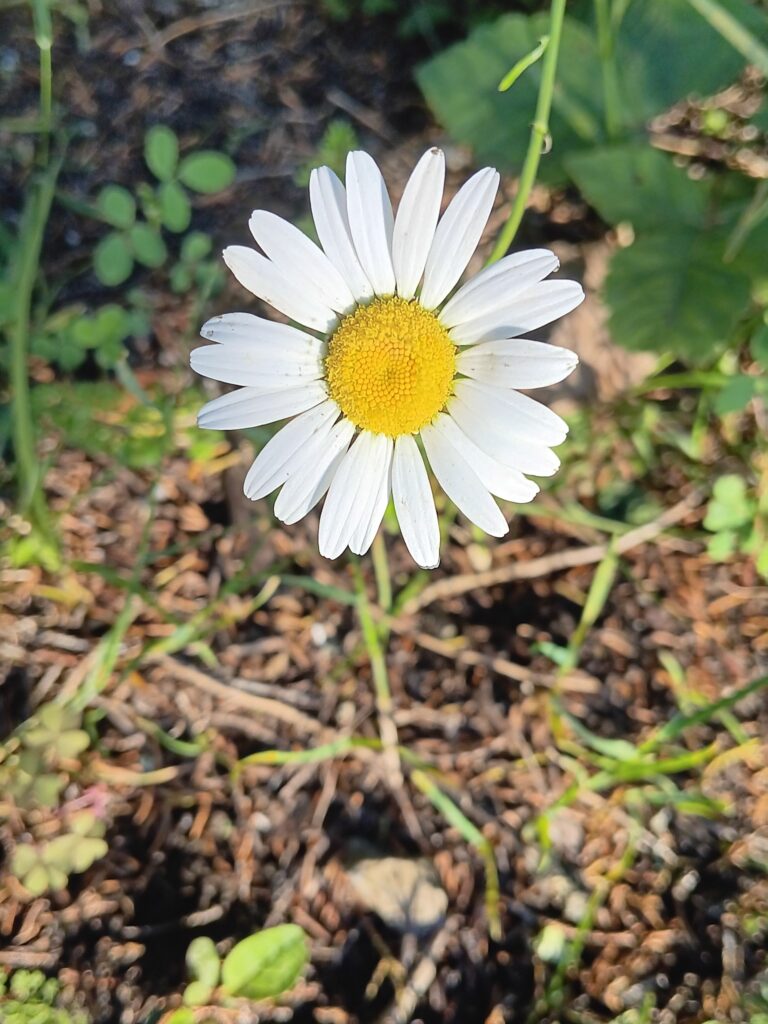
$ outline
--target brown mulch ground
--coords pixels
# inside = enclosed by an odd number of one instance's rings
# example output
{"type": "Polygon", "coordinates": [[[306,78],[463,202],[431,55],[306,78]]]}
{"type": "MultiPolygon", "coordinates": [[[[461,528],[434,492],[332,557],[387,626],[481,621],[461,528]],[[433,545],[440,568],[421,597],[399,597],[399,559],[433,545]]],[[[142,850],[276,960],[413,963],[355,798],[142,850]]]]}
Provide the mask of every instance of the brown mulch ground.
{"type": "MultiPolygon", "coordinates": [[[[493,845],[501,873],[502,941],[488,939],[481,859],[412,786],[394,795],[374,754],[297,768],[250,767],[234,783],[229,771],[237,759],[261,749],[305,749],[341,732],[377,736],[369,665],[351,606],[272,579],[275,574],[299,574],[348,592],[355,588],[350,565],[325,563],[315,552],[316,518],[289,529],[274,525],[265,502],[249,507],[239,495],[250,444],[232,437],[212,464],[176,451],[150,470],[128,469],[107,452],[88,456],[49,435],[46,492],[58,516],[67,571],[55,579],[36,569],[4,569],[0,578],[0,719],[3,737],[45,700],[78,692],[104,650],[99,645],[124,607],[142,550],[133,610],[112,681],[92,702],[95,742],[64,797],[99,808],[108,825],[109,854],[61,893],[31,901],[8,872],[0,892],[0,966],[44,968],[101,1024],[154,1022],[180,998],[187,944],[202,933],[227,946],[258,928],[292,919],[312,940],[312,971],[281,1009],[242,1009],[240,1018],[336,1022],[417,1017],[428,1022],[524,1021],[546,987],[544,967],[531,942],[549,922],[574,939],[592,896],[613,880],[598,906],[565,1005],[584,1020],[607,1020],[652,994],[662,1023],[745,1019],[741,998],[765,970],[768,842],[768,706],[759,696],[739,704],[736,714],[752,743],[738,758],[720,757],[698,778],[680,776],[678,786],[727,802],[727,813],[713,820],[665,806],[638,810],[625,800],[629,785],[585,795],[553,818],[546,861],[533,823],[574,778],[552,718],[550,696],[558,688],[565,709],[600,737],[639,741],[678,709],[661,650],[675,654],[691,690],[711,701],[767,671],[768,634],[765,594],[748,560],[713,566],[698,535],[704,510],[694,499],[671,531],[626,552],[604,613],[587,638],[579,668],[559,680],[538,644],[567,642],[578,621],[595,565],[555,565],[531,578],[484,585],[484,573],[597,543],[601,535],[549,517],[556,499],[541,499],[541,516],[516,519],[509,537],[487,548],[460,522],[454,524],[437,581],[468,581],[397,617],[387,654],[401,742],[442,770],[447,790],[493,845]],[[430,857],[449,900],[447,912],[428,933],[403,935],[360,904],[347,877],[360,840],[392,855],[430,857]],[[199,634],[216,656],[211,668],[201,645],[146,652],[208,609],[199,634]],[[204,748],[194,757],[168,751],[152,727],[204,748]],[[385,954],[400,960],[405,969],[370,985],[385,954]],[[631,843],[637,855],[623,870],[620,863],[631,843]]],[[[235,145],[240,174],[231,193],[201,205],[198,224],[226,240],[240,240],[252,205],[300,215],[294,172],[310,156],[327,120],[343,112],[397,181],[423,146],[436,138],[408,72],[423,43],[388,43],[356,22],[334,27],[307,7],[274,4],[256,16],[223,21],[216,10],[171,3],[155,10],[140,4],[92,14],[90,50],[77,54],[72,33],[62,29],[57,90],[79,126],[61,187],[92,195],[101,184],[140,176],[140,141],[149,120],[171,122],[188,144],[235,145]]],[[[158,297],[151,348],[133,353],[137,375],[146,389],[174,395],[190,384],[182,372],[187,311],[176,299],[158,297]]],[[[601,487],[632,474],[631,442],[616,429],[612,410],[595,403],[595,451],[571,480],[574,494],[591,508],[601,487]]],[[[544,196],[530,228],[588,266],[599,229],[582,210],[551,224],[544,196]]],[[[98,231],[69,212],[53,219],[47,268],[54,279],[78,268],[98,231]]],[[[670,455],[640,482],[664,509],[693,490],[670,455]]],[[[23,834],[52,825],[34,815],[11,814],[0,831],[7,854],[23,834]]],[[[32,71],[10,77],[6,97],[22,112],[34,96],[32,71]]],[[[413,572],[399,538],[387,536],[396,590],[413,572]]],[[[684,746],[729,745],[721,727],[687,731],[684,746]]],[[[67,300],[104,300],[91,277],[68,284],[67,300]]],[[[590,367],[601,398],[617,391],[597,356],[590,367]]],[[[31,37],[17,19],[18,55],[34,68],[31,37]]],[[[464,176],[467,154],[449,152],[455,181],[464,176]]],[[[622,384],[629,364],[613,355],[622,384]]]]}

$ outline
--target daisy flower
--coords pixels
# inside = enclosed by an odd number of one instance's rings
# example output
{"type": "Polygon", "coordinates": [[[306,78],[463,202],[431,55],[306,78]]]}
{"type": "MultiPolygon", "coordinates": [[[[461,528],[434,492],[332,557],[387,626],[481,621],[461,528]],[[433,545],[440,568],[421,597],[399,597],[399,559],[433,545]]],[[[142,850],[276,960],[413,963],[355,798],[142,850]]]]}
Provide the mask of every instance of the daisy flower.
{"type": "Polygon", "coordinates": [[[508,525],[493,496],[519,503],[529,502],[540,489],[526,475],[550,476],[560,464],[552,449],[566,439],[567,425],[557,414],[519,391],[557,383],[573,371],[578,357],[563,348],[521,337],[570,311],[584,299],[578,282],[544,279],[559,266],[555,254],[540,248],[506,256],[452,293],[474,252],[492,209],[500,177],[492,167],[480,170],[462,186],[440,217],[445,169],[444,153],[433,147],[420,160],[409,178],[395,216],[381,172],[369,154],[352,151],[347,159],[346,187],[327,166],[312,171],[309,198],[320,247],[287,221],[267,211],[255,210],[248,225],[260,250],[236,245],[223,250],[224,261],[242,286],[300,326],[291,326],[244,313],[227,313],[207,321],[200,334],[214,343],[192,351],[191,365],[199,374],[238,388],[206,404],[198,415],[200,427],[225,430],[289,420],[260,451],[245,478],[244,494],[255,501],[280,488],[273,511],[284,524],[297,523],[326,495],[319,526],[319,552],[332,559],[348,548],[360,555],[368,551],[392,496],[402,535],[416,563],[433,569],[439,562],[439,524],[421,445],[437,482],[468,520],[495,537],[505,535],[508,525]]]}

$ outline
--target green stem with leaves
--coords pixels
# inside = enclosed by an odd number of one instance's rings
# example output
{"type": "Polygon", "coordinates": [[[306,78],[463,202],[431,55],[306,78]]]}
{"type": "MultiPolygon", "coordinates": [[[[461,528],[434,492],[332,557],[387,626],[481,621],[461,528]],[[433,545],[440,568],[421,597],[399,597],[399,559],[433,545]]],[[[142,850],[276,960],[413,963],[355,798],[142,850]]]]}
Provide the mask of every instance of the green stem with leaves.
{"type": "Polygon", "coordinates": [[[515,237],[523,217],[536,178],[540,160],[549,132],[549,121],[555,84],[555,80],[566,5],[566,0],[552,0],[550,17],[549,40],[542,62],[541,80],[529,144],[520,177],[517,194],[508,219],[499,235],[488,264],[498,261],[505,254],[515,237]]]}

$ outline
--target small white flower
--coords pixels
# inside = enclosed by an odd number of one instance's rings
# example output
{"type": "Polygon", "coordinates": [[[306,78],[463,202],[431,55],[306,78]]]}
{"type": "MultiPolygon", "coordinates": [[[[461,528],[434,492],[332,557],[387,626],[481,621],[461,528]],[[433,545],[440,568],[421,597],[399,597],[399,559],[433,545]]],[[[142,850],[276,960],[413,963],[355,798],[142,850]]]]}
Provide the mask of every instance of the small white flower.
{"type": "Polygon", "coordinates": [[[439,563],[439,524],[425,465],[415,438],[419,436],[436,479],[466,517],[494,537],[504,535],[509,527],[493,497],[528,503],[540,489],[524,475],[549,476],[560,466],[551,448],[565,440],[568,425],[549,409],[515,390],[546,386],[564,379],[578,363],[572,352],[520,336],[569,312],[584,299],[576,282],[543,280],[559,266],[554,254],[541,248],[509,255],[478,274],[449,298],[479,242],[498,189],[499,173],[486,167],[467,181],[439,217],[444,180],[444,154],[435,147],[422,156],[407,184],[395,217],[378,165],[364,151],[348,154],[345,187],[328,167],[311,172],[310,201],[321,249],[290,223],[266,211],[254,211],[249,228],[262,251],[235,245],[224,250],[224,260],[244,287],[306,329],[272,322],[247,313],[224,314],[207,321],[200,334],[215,344],[193,350],[191,364],[198,373],[239,388],[206,404],[199,415],[199,426],[214,429],[248,428],[290,418],[255,458],[244,483],[245,494],[254,501],[281,487],[274,512],[284,523],[296,523],[328,493],[319,522],[320,553],[334,559],[348,547],[359,555],[369,550],[391,494],[404,539],[416,563],[429,569],[439,563]]]}

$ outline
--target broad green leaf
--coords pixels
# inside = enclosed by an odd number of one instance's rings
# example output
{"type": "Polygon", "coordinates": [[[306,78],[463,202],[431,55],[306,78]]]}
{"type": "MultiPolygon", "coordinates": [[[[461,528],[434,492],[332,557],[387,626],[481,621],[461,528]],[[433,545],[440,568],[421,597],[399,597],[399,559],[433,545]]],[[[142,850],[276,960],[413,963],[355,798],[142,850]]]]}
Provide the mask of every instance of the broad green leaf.
{"type": "Polygon", "coordinates": [[[292,987],[301,974],[309,957],[305,933],[298,925],[284,924],[254,934],[239,942],[226,957],[222,965],[222,985],[230,995],[258,999],[278,996],[292,987]]]}
{"type": "Polygon", "coordinates": [[[162,265],[168,256],[164,241],[158,231],[146,223],[137,223],[130,231],[130,240],[136,260],[149,268],[156,268],[162,265]]]}
{"type": "Polygon", "coordinates": [[[145,160],[150,170],[158,180],[165,182],[172,179],[176,170],[178,162],[178,140],[176,135],[168,126],[156,125],[149,129],[145,137],[144,148],[145,160]]]}
{"type": "Polygon", "coordinates": [[[185,191],[176,181],[170,181],[161,184],[158,190],[158,196],[162,223],[168,230],[178,233],[186,232],[191,220],[191,207],[185,191]]]}
{"type": "Polygon", "coordinates": [[[743,374],[739,374],[730,379],[715,398],[714,409],[720,415],[725,415],[734,412],[743,412],[757,391],[757,379],[743,374]]]}
{"type": "MultiPolygon", "coordinates": [[[[473,146],[477,159],[509,171],[520,169],[528,144],[541,76],[541,63],[529,68],[508,93],[498,93],[498,84],[512,66],[532,52],[548,30],[549,19],[546,14],[530,16],[511,14],[479,27],[464,41],[448,48],[417,69],[417,80],[431,109],[455,140],[473,146]]],[[[539,177],[552,184],[565,180],[561,162],[566,153],[602,141],[602,97],[595,73],[599,60],[595,36],[586,26],[566,16],[551,120],[552,152],[542,159],[539,177]]]]}
{"type": "Polygon", "coordinates": [[[134,259],[128,243],[127,237],[121,232],[112,232],[99,242],[94,251],[93,258],[94,272],[101,283],[108,286],[116,286],[124,282],[130,275],[133,269],[134,259]]]}
{"type": "Polygon", "coordinates": [[[664,227],[673,222],[695,227],[703,223],[707,213],[708,185],[689,178],[685,170],[676,167],[670,157],[642,143],[628,143],[596,148],[588,151],[569,154],[565,160],[566,169],[585,198],[610,225],[628,220],[638,229],[664,227]]]}
{"type": "Polygon", "coordinates": [[[134,223],[136,211],[136,203],[132,194],[123,187],[115,185],[107,185],[101,191],[97,199],[97,205],[105,221],[114,227],[124,229],[128,228],[134,223]]]}
{"type": "Polygon", "coordinates": [[[725,239],[721,232],[682,227],[656,231],[615,254],[611,262],[604,292],[610,309],[610,326],[615,342],[629,349],[669,352],[690,364],[706,362],[725,347],[749,300],[749,281],[734,266],[722,264],[722,255],[725,239]]]}
{"type": "MultiPolygon", "coordinates": [[[[622,105],[632,115],[632,123],[639,125],[688,95],[708,96],[737,79],[744,67],[745,60],[691,5],[689,0],[632,0],[619,28],[616,51],[622,89],[622,105]]],[[[720,0],[721,6],[751,31],[764,38],[768,27],[768,19],[748,0],[720,0]]]]}
{"type": "Polygon", "coordinates": [[[179,167],[179,179],[189,188],[197,192],[205,194],[212,194],[222,191],[230,186],[235,179],[236,167],[232,160],[225,154],[215,151],[199,151],[183,158],[179,167]]]}

